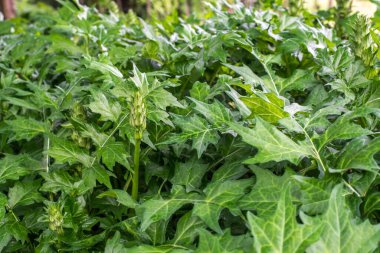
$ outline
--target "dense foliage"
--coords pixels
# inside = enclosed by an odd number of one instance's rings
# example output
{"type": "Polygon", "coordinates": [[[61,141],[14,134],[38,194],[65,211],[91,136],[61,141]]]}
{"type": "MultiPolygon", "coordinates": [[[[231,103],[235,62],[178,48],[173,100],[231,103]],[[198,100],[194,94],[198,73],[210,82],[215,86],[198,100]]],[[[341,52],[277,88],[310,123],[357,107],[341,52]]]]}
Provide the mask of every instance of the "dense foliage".
{"type": "Polygon", "coordinates": [[[88,252],[305,252],[363,253],[379,251],[380,232],[379,151],[380,84],[378,66],[380,41],[376,19],[374,25],[361,15],[341,16],[332,11],[316,16],[293,6],[292,12],[276,6],[263,6],[263,10],[249,10],[240,5],[212,5],[203,19],[168,16],[163,21],[145,22],[132,13],[100,12],[95,9],[62,1],[62,7],[53,12],[36,13],[0,23],[0,140],[0,249],[4,252],[52,252],[65,251],[88,252]]]}

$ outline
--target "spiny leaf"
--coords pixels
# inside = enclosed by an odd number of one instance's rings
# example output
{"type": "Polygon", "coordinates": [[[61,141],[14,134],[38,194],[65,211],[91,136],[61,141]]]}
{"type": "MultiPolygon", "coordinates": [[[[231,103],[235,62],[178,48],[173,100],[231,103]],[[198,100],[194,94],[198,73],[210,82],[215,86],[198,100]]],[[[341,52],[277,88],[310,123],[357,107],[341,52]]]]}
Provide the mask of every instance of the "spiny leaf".
{"type": "Polygon", "coordinates": [[[98,62],[93,60],[91,60],[88,67],[91,69],[97,70],[105,74],[109,73],[119,78],[123,78],[123,74],[120,72],[118,68],[112,65],[105,63],[98,62]]]}
{"type": "Polygon", "coordinates": [[[123,205],[130,208],[134,208],[136,207],[136,203],[128,193],[122,190],[117,189],[113,189],[102,193],[97,196],[99,198],[109,197],[116,198],[117,202],[118,202],[123,205]]]}
{"type": "Polygon", "coordinates": [[[373,156],[380,151],[380,137],[375,138],[370,140],[366,137],[362,137],[353,140],[345,146],[337,160],[337,170],[359,169],[377,172],[378,168],[379,168],[377,163],[373,156]]]}
{"type": "Polygon", "coordinates": [[[197,111],[205,117],[209,122],[218,127],[221,127],[232,120],[232,118],[230,114],[230,112],[224,105],[217,101],[212,104],[207,104],[203,102],[195,100],[196,99],[190,98],[189,99],[196,104],[195,109],[197,111]]]}
{"type": "Polygon", "coordinates": [[[240,135],[242,136],[243,140],[249,144],[259,149],[258,153],[255,157],[248,160],[245,162],[252,164],[273,161],[279,162],[280,161],[287,160],[295,164],[297,164],[303,157],[312,155],[310,148],[302,144],[298,144],[284,134],[268,123],[258,117],[256,120],[256,125],[253,130],[235,123],[229,123],[230,127],[240,135]]]}
{"type": "Polygon", "coordinates": [[[172,95],[173,94],[169,92],[162,88],[157,88],[159,89],[153,89],[155,90],[149,92],[148,96],[147,96],[157,108],[164,110],[168,107],[170,106],[181,107],[179,108],[184,108],[184,106],[178,102],[177,98],[172,95]]]}
{"type": "Polygon", "coordinates": [[[96,179],[101,183],[105,185],[110,189],[112,189],[112,185],[111,185],[109,172],[100,165],[95,163],[92,167],[92,169],[95,173],[96,175],[96,179]]]}
{"type": "Polygon", "coordinates": [[[380,239],[380,225],[371,225],[368,220],[363,222],[361,222],[358,218],[354,218],[350,210],[346,205],[342,185],[338,185],[333,190],[329,200],[329,206],[326,212],[323,216],[314,218],[311,222],[315,226],[321,225],[322,227],[320,238],[317,242],[308,248],[307,252],[313,253],[311,252],[352,253],[369,253],[374,251],[378,247],[378,243],[380,239]]]}
{"type": "Polygon", "coordinates": [[[130,167],[127,159],[129,155],[128,154],[124,145],[120,142],[116,142],[110,141],[112,142],[109,142],[105,145],[99,150],[99,156],[103,157],[102,158],[102,161],[106,166],[109,170],[112,170],[115,165],[116,161],[117,162],[121,164],[128,169],[130,169],[130,167]]]}
{"type": "Polygon", "coordinates": [[[204,229],[199,230],[199,235],[200,239],[198,249],[194,252],[199,253],[207,252],[218,253],[241,253],[248,252],[247,249],[252,250],[250,244],[251,238],[245,235],[237,236],[231,236],[229,231],[225,231],[223,235],[220,236],[211,234],[211,233],[204,229]]]}
{"type": "Polygon", "coordinates": [[[0,160],[0,182],[4,183],[7,180],[16,180],[25,175],[29,174],[33,169],[37,169],[38,164],[34,163],[27,155],[11,155],[7,154],[5,157],[0,160]]]}
{"type": "Polygon", "coordinates": [[[136,208],[136,212],[140,220],[142,221],[141,228],[144,232],[152,223],[162,220],[167,220],[180,208],[184,205],[192,202],[198,199],[198,194],[194,193],[185,193],[182,187],[175,187],[172,192],[173,192],[171,197],[167,199],[163,199],[159,197],[152,199],[147,200],[136,208]]]}
{"type": "Polygon", "coordinates": [[[48,155],[54,158],[56,163],[64,163],[68,162],[69,164],[82,163],[85,167],[90,167],[93,159],[87,154],[85,150],[82,149],[73,143],[63,139],[59,139],[58,137],[53,136],[51,137],[52,141],[52,146],[48,151],[48,155]]]}
{"type": "Polygon", "coordinates": [[[282,176],[278,176],[274,175],[271,171],[259,168],[255,166],[251,168],[256,177],[256,182],[253,187],[251,191],[242,198],[239,202],[239,207],[245,210],[255,210],[261,218],[269,214],[275,210],[284,188],[288,183],[291,179],[291,177],[294,173],[290,170],[286,170],[282,176]]]}
{"type": "Polygon", "coordinates": [[[93,91],[92,94],[94,101],[89,104],[89,107],[92,111],[101,115],[100,120],[105,121],[109,120],[114,122],[118,122],[117,121],[121,113],[121,107],[119,103],[117,102],[112,102],[114,103],[109,102],[107,98],[104,93],[96,91],[97,92],[93,91]]]}
{"type": "Polygon", "coordinates": [[[222,64],[231,69],[243,77],[246,83],[252,84],[255,85],[263,85],[263,80],[254,73],[253,72],[248,66],[244,65],[241,67],[232,65],[225,63],[222,64]]]}
{"type": "Polygon", "coordinates": [[[242,164],[243,160],[237,159],[239,160],[230,160],[228,161],[224,164],[217,170],[213,173],[212,181],[221,181],[237,179],[244,175],[249,170],[242,164]]]}
{"type": "Polygon", "coordinates": [[[300,200],[302,204],[301,210],[305,212],[310,215],[321,214],[327,209],[329,200],[333,186],[340,182],[334,178],[328,178],[318,179],[310,177],[305,177],[296,175],[292,177],[295,179],[295,183],[301,188],[300,195],[300,200]]]}
{"type": "Polygon", "coordinates": [[[290,191],[290,187],[286,187],[282,192],[281,197],[279,201],[275,212],[271,216],[262,218],[255,216],[251,213],[248,213],[248,222],[253,236],[255,240],[254,246],[257,253],[266,252],[282,252],[287,253],[304,252],[306,248],[319,238],[319,228],[321,227],[316,224],[313,226],[307,223],[302,225],[297,222],[296,217],[296,208],[292,203],[290,191]]]}
{"type": "Polygon", "coordinates": [[[188,212],[180,218],[177,224],[176,231],[174,238],[171,240],[174,245],[185,245],[183,246],[191,245],[194,241],[196,237],[198,234],[199,229],[204,227],[205,226],[204,222],[197,217],[196,216],[192,216],[192,212],[188,212]]]}
{"type": "Polygon", "coordinates": [[[204,192],[206,197],[201,201],[195,203],[193,211],[193,214],[201,218],[210,228],[219,233],[223,233],[221,229],[218,222],[221,211],[225,208],[228,208],[235,211],[237,202],[245,193],[246,188],[252,184],[252,180],[227,180],[223,182],[215,182],[209,183],[204,192]]]}
{"type": "Polygon", "coordinates": [[[380,210],[380,192],[375,192],[371,194],[366,198],[365,203],[363,209],[364,209],[364,213],[367,217],[372,214],[372,213],[377,211],[380,210]]]}
{"type": "Polygon", "coordinates": [[[161,143],[162,144],[184,143],[189,140],[192,140],[192,148],[197,150],[198,158],[202,155],[207,148],[209,144],[217,144],[218,140],[219,140],[219,136],[216,129],[212,128],[207,122],[207,121],[203,119],[196,115],[193,115],[190,119],[186,117],[175,116],[174,121],[176,125],[182,129],[182,133],[178,134],[174,134],[169,137],[169,139],[161,143]]]}
{"type": "Polygon", "coordinates": [[[203,175],[207,172],[208,165],[203,163],[202,162],[194,158],[193,159],[189,161],[186,163],[182,163],[176,164],[175,173],[172,179],[170,180],[173,184],[185,186],[187,192],[197,189],[201,184],[203,175]]]}
{"type": "Polygon", "coordinates": [[[9,141],[14,141],[25,140],[29,141],[36,136],[47,131],[48,128],[46,124],[42,122],[36,120],[32,118],[28,118],[20,116],[18,116],[13,120],[7,120],[5,121],[8,126],[8,130],[12,132],[12,136],[9,141]]]}
{"type": "Polygon", "coordinates": [[[278,85],[279,87],[279,94],[283,94],[288,91],[295,90],[303,90],[314,86],[315,84],[315,80],[312,71],[304,70],[297,69],[290,77],[285,79],[281,80],[278,85]]]}
{"type": "Polygon", "coordinates": [[[368,114],[377,111],[369,108],[361,108],[353,112],[349,112],[340,117],[330,126],[326,130],[318,139],[319,145],[319,151],[326,145],[334,140],[341,139],[349,139],[361,136],[370,134],[371,132],[370,130],[363,128],[359,125],[351,122],[350,121],[357,117],[364,116],[368,114]]]}
{"type": "Polygon", "coordinates": [[[105,253],[126,253],[128,252],[126,247],[122,244],[121,240],[120,233],[121,232],[117,231],[116,232],[112,238],[107,240],[106,246],[104,252],[105,253]]]}
{"type": "Polygon", "coordinates": [[[8,198],[9,196],[8,203],[9,207],[12,209],[16,207],[17,206],[22,206],[29,205],[34,203],[43,201],[44,199],[42,195],[38,192],[38,190],[40,186],[40,181],[34,181],[32,182],[17,182],[13,187],[9,189],[8,198]]]}
{"type": "MultiPolygon", "coordinates": [[[[242,97],[240,98],[244,103],[251,111],[251,117],[260,117],[265,120],[269,122],[274,123],[283,118],[287,117],[288,113],[283,110],[277,103],[277,101],[272,101],[279,98],[274,95],[270,96],[270,94],[266,95],[258,96],[253,94],[249,97],[242,97]]],[[[283,103],[281,106],[284,107],[283,103]]]]}

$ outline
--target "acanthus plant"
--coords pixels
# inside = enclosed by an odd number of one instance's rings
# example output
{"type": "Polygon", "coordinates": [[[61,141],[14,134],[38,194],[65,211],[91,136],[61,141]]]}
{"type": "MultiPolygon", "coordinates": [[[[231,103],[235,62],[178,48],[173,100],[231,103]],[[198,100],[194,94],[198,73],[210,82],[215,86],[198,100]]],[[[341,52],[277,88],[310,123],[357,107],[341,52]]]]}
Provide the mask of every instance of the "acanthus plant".
{"type": "Polygon", "coordinates": [[[51,252],[66,251],[89,252],[363,252],[377,252],[380,238],[378,177],[380,141],[379,133],[380,91],[377,73],[379,40],[377,26],[357,14],[347,18],[348,25],[336,29],[328,27],[334,20],[319,18],[303,9],[296,10],[302,17],[291,16],[281,7],[251,11],[240,4],[210,4],[208,19],[181,19],[173,14],[168,22],[155,20],[155,24],[138,19],[133,13],[100,13],[97,9],[62,1],[62,7],[54,12],[30,13],[29,17],[0,22],[1,121],[0,198],[0,249],[5,252],[51,252]],[[352,33],[358,27],[365,27],[356,38],[352,33]]]}

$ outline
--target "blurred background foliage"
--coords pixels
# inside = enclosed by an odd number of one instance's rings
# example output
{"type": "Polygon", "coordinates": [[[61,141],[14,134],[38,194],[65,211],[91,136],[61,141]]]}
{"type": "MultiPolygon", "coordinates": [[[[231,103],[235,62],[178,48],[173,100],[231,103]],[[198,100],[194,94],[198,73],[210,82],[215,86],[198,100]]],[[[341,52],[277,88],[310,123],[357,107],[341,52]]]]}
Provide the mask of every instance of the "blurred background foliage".
{"type": "MultiPolygon", "coordinates": [[[[81,4],[85,4],[90,6],[95,5],[101,11],[105,11],[110,10],[114,12],[123,11],[125,12],[132,11],[139,16],[145,18],[152,17],[162,19],[175,13],[179,16],[202,16],[207,15],[207,3],[226,2],[233,2],[236,0],[145,0],[78,0],[81,4]]],[[[374,16],[376,9],[376,5],[380,5],[380,0],[290,0],[239,0],[249,7],[253,8],[258,7],[266,7],[270,8],[274,4],[282,4],[284,7],[297,10],[304,8],[308,10],[321,12],[323,14],[326,10],[331,9],[345,10],[349,9],[354,12],[359,12],[367,16],[374,16]]],[[[33,12],[47,12],[58,6],[60,1],[54,0],[0,0],[0,9],[6,18],[23,15],[33,12]]]]}

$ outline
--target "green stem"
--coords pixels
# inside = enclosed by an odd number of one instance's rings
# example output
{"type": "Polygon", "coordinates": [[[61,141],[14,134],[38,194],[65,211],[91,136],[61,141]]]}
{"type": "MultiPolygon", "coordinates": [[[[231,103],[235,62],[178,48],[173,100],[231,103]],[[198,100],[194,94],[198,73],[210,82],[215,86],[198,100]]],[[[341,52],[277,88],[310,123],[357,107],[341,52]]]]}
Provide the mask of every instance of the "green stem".
{"type": "Polygon", "coordinates": [[[136,138],[135,141],[134,160],[134,172],[132,180],[132,198],[135,200],[137,200],[138,196],[138,191],[139,173],[139,164],[140,148],[141,140],[140,138],[136,138]]]}

